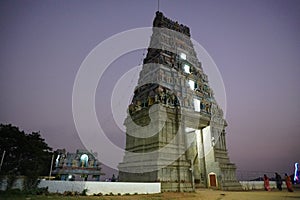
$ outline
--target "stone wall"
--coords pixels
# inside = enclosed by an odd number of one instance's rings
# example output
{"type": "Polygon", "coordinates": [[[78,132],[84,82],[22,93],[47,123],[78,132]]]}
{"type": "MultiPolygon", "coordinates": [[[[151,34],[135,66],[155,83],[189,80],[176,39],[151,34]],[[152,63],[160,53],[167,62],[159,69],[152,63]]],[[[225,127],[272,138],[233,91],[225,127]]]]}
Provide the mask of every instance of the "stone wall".
{"type": "MultiPolygon", "coordinates": [[[[22,190],[24,185],[24,181],[25,177],[24,176],[20,176],[17,178],[16,179],[12,185],[12,188],[10,189],[18,189],[22,190]]],[[[2,177],[1,175],[0,180],[0,190],[3,191],[7,189],[7,179],[6,177],[2,177]]]]}
{"type": "MultiPolygon", "coordinates": [[[[41,180],[41,181],[38,187],[48,187],[48,191],[51,193],[63,193],[66,191],[76,191],[80,193],[85,189],[87,189],[87,194],[90,195],[101,193],[104,195],[112,193],[116,195],[119,194],[146,194],[161,193],[161,183],[139,183],[129,182],[131,183],[125,182],[98,182],[86,181],[88,182],[80,181],[57,181],[41,180]]],[[[18,189],[22,190],[24,185],[24,177],[17,178],[12,187],[12,189],[18,189]]],[[[2,191],[6,190],[7,186],[7,179],[3,178],[0,185],[0,190],[2,191]]]]}
{"type": "Polygon", "coordinates": [[[62,193],[66,191],[74,191],[81,192],[85,189],[87,189],[87,194],[90,195],[101,193],[103,194],[103,195],[112,193],[116,195],[119,194],[147,194],[160,193],[161,191],[161,184],[159,183],[138,183],[116,182],[93,182],[87,181],[89,182],[77,181],[54,181],[42,180],[39,185],[39,187],[48,187],[48,191],[52,193],[62,193]]]}

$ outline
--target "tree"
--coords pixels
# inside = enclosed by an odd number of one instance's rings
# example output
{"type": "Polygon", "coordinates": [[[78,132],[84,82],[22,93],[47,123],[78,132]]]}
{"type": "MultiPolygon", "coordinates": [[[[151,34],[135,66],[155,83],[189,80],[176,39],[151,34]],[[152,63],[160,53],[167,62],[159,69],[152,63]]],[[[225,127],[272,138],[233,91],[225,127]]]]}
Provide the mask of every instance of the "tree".
{"type": "Polygon", "coordinates": [[[38,177],[42,175],[47,175],[50,165],[52,150],[41,136],[39,132],[34,132],[30,134],[26,134],[24,131],[20,131],[19,128],[11,125],[6,125],[0,124],[0,152],[6,151],[4,159],[0,174],[5,175],[13,179],[16,175],[23,175],[27,178],[24,183],[24,190],[30,190],[38,185],[38,177]]]}

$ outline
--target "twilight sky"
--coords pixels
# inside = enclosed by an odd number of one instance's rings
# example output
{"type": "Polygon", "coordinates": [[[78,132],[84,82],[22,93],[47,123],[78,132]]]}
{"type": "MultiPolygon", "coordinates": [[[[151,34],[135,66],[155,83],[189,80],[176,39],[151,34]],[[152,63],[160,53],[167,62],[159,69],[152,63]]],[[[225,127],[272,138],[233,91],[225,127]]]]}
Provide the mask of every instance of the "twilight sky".
{"type": "MultiPolygon", "coordinates": [[[[240,171],[275,171],[293,173],[293,162],[300,162],[300,61],[300,1],[292,0],[203,0],[161,0],[160,9],[166,16],[190,27],[192,38],[199,42],[208,52],[219,68],[225,85],[227,100],[227,145],[231,161],[235,163],[240,171]]],[[[28,132],[39,131],[52,148],[65,148],[69,151],[74,151],[78,148],[84,148],[76,131],[72,114],[72,90],[76,74],[81,64],[90,51],[102,41],[117,33],[134,28],[151,26],[157,7],[157,0],[126,0],[72,1],[68,0],[40,1],[8,1],[0,1],[0,123],[11,123],[28,132]]],[[[100,81],[96,92],[96,106],[98,119],[106,134],[114,143],[121,147],[125,146],[125,134],[115,125],[110,108],[111,92],[119,78],[131,68],[140,64],[144,51],[140,50],[122,56],[110,66],[100,81]]],[[[98,152],[100,156],[111,152],[98,152]]],[[[123,100],[129,102],[129,98],[123,100]]]]}

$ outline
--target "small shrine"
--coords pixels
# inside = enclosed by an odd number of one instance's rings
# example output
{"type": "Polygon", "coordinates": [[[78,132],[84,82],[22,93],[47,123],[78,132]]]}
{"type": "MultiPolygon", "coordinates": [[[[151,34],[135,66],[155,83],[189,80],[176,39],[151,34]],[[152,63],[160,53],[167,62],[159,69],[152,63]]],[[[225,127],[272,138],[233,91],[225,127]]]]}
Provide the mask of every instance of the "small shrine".
{"type": "Polygon", "coordinates": [[[58,149],[56,152],[56,156],[54,162],[53,161],[54,166],[54,170],[53,170],[52,174],[56,176],[56,179],[69,181],[80,180],[86,181],[90,180],[95,181],[99,181],[101,175],[104,175],[104,173],[101,173],[101,166],[100,168],[101,163],[97,159],[97,152],[90,152],[86,150],[77,150],[76,153],[70,153],[63,149],[58,149]]]}

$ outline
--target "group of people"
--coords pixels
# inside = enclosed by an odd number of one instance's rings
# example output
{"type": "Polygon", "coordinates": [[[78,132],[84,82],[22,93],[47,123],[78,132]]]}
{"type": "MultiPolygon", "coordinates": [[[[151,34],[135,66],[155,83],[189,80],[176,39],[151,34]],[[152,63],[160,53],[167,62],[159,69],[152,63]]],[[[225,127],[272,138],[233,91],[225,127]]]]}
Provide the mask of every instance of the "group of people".
{"type": "MultiPolygon", "coordinates": [[[[275,173],[275,176],[276,186],[278,190],[282,191],[282,180],[281,176],[277,173],[275,173]]],[[[285,180],[284,178],[286,185],[286,186],[289,192],[293,192],[292,184],[290,176],[288,176],[285,172],[285,180]]],[[[266,191],[271,191],[270,185],[269,181],[270,181],[266,174],[264,174],[264,187],[266,191]]]]}

